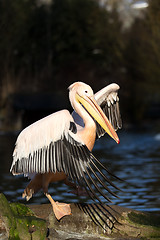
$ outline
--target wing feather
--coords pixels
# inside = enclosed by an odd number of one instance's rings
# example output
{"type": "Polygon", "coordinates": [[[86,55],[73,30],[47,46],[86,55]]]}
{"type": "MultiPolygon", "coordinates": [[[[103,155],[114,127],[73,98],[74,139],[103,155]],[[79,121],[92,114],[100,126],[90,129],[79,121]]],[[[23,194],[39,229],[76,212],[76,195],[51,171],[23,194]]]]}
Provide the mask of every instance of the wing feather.
{"type": "MultiPolygon", "coordinates": [[[[119,87],[117,84],[113,83],[102,89],[98,92],[95,94],[95,98],[98,104],[99,104],[106,115],[114,128],[116,131],[121,128],[122,128],[122,124],[120,112],[119,107],[119,102],[118,93],[119,87]]],[[[105,134],[105,130],[96,122],[97,128],[97,134],[98,138],[99,138],[105,134]]]]}

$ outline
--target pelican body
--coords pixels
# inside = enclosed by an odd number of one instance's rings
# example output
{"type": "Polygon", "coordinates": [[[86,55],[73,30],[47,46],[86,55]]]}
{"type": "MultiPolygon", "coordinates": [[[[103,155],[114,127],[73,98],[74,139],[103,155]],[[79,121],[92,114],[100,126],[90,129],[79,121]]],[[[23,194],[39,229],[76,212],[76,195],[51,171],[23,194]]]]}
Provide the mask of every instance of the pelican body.
{"type": "Polygon", "coordinates": [[[13,160],[10,171],[15,175],[19,174],[23,174],[31,179],[22,196],[29,200],[33,194],[37,192],[41,189],[52,204],[55,215],[58,220],[62,218],[63,216],[71,214],[70,204],[55,202],[48,192],[48,185],[52,182],[61,181],[75,189],[75,193],[77,194],[84,189],[87,194],[94,200],[97,200],[102,203],[97,194],[98,191],[105,199],[110,200],[103,192],[99,186],[105,189],[115,196],[115,195],[108,187],[105,182],[117,188],[109,179],[106,174],[111,174],[105,166],[93,156],[92,152],[91,152],[95,143],[96,137],[101,137],[106,132],[119,144],[119,139],[117,135],[116,130],[121,127],[121,121],[119,109],[119,101],[117,93],[119,89],[118,84],[111,84],[98,92],[94,95],[93,91],[89,85],[81,82],[74,82],[69,88],[69,99],[74,110],[72,114],[67,110],[62,110],[52,114],[32,124],[23,130],[18,136],[13,154],[13,160]],[[100,166],[106,173],[104,174],[99,168],[100,166]]]}

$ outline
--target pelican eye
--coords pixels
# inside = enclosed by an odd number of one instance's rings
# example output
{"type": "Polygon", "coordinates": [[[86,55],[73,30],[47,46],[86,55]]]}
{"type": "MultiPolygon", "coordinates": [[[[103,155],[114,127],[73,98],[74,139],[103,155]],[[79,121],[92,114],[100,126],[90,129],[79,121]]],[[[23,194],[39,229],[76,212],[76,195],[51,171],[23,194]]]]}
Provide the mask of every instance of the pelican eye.
{"type": "Polygon", "coordinates": [[[85,89],[85,93],[88,93],[87,89],[86,91],[85,89]]]}

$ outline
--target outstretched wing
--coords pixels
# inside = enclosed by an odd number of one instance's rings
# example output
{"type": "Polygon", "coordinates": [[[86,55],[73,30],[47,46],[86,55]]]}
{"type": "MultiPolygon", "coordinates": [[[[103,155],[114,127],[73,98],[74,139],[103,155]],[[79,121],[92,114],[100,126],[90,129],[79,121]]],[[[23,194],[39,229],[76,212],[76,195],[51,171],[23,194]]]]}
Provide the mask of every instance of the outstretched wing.
{"type": "Polygon", "coordinates": [[[66,110],[63,110],[47,117],[31,125],[22,131],[18,137],[13,155],[13,162],[11,168],[11,172],[14,174],[23,174],[27,175],[30,173],[36,173],[59,172],[63,171],[75,183],[85,188],[91,198],[101,201],[96,193],[99,192],[105,199],[109,200],[101,188],[105,189],[113,195],[116,196],[105,183],[106,181],[110,185],[118,189],[110,180],[106,175],[112,175],[107,168],[102,165],[101,162],[97,160],[82,141],[78,137],[77,132],[77,128],[70,113],[66,110]],[[102,172],[106,170],[106,173],[102,172]]]}
{"type": "MultiPolygon", "coordinates": [[[[118,91],[120,87],[116,84],[114,83],[105,87],[99,91],[95,94],[95,98],[97,102],[100,106],[108,118],[112,125],[116,131],[121,128],[122,128],[122,124],[120,112],[119,107],[119,102],[118,91]]],[[[98,138],[99,138],[105,134],[105,130],[96,122],[97,128],[97,134],[98,138]]]]}

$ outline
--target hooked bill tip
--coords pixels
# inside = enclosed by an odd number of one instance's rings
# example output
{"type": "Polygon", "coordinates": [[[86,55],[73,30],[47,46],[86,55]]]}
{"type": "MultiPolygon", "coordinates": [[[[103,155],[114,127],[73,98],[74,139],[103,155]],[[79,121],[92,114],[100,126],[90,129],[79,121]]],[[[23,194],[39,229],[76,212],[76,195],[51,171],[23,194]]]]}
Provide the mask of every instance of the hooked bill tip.
{"type": "Polygon", "coordinates": [[[117,144],[121,143],[120,142],[120,140],[118,138],[117,144]]]}

